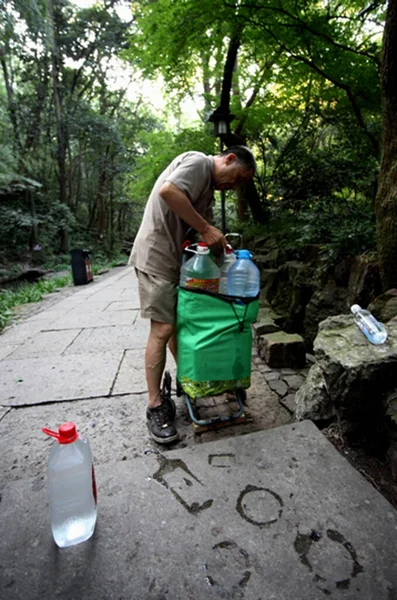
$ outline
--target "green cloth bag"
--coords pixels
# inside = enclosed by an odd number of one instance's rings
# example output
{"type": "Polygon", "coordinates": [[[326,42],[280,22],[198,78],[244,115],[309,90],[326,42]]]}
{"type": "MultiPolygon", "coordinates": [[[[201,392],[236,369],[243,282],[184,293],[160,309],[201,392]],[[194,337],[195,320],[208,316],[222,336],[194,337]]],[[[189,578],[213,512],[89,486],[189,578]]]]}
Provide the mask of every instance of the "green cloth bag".
{"type": "Polygon", "coordinates": [[[179,288],[177,308],[177,342],[178,354],[177,377],[185,393],[193,399],[222,393],[226,391],[249,387],[251,372],[252,338],[251,324],[256,320],[259,308],[259,300],[255,298],[238,299],[209,293],[202,290],[194,290],[179,288]]]}

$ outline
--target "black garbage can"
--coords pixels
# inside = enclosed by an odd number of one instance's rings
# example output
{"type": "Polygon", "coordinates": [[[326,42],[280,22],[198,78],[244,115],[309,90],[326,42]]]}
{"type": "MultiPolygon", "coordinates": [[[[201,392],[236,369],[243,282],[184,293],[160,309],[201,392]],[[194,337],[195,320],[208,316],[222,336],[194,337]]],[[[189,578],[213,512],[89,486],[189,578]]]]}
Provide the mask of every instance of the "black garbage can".
{"type": "Polygon", "coordinates": [[[75,285],[81,285],[86,284],[93,281],[93,274],[91,261],[89,251],[84,249],[73,249],[71,252],[71,263],[73,279],[75,285]]]}

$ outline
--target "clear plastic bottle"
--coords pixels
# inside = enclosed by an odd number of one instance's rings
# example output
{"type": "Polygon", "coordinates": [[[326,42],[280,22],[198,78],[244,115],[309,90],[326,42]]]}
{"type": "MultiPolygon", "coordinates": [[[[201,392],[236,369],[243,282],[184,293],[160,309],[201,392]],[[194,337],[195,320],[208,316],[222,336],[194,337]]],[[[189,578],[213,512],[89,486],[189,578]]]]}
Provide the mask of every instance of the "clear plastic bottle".
{"type": "Polygon", "coordinates": [[[378,322],[374,316],[367,310],[361,308],[358,304],[353,304],[350,309],[354,316],[354,321],[371,343],[378,345],[384,343],[387,338],[388,333],[386,328],[383,324],[378,322]]]}
{"type": "Polygon", "coordinates": [[[231,246],[227,246],[224,256],[224,260],[220,270],[220,274],[219,293],[226,295],[228,294],[228,287],[227,282],[228,272],[230,268],[234,263],[236,261],[236,257],[231,246]]]}
{"type": "Polygon", "coordinates": [[[212,260],[209,255],[210,251],[207,244],[200,242],[197,245],[197,251],[194,251],[194,256],[184,263],[181,268],[180,279],[179,285],[183,288],[190,288],[201,289],[215,293],[218,293],[219,288],[220,270],[216,264],[212,260]]]}
{"type": "Polygon", "coordinates": [[[247,250],[237,250],[237,259],[233,265],[229,268],[227,283],[228,294],[232,296],[245,297],[253,297],[257,296],[260,290],[260,272],[258,268],[251,259],[252,257],[251,253],[247,250]]]}
{"type": "Polygon", "coordinates": [[[97,517],[97,496],[94,470],[91,451],[88,439],[77,434],[75,423],[69,422],[60,426],[57,433],[44,427],[42,431],[56,439],[50,451],[48,467],[48,488],[52,534],[55,542],[60,548],[71,546],[82,542],[90,538],[94,531],[97,517]]]}

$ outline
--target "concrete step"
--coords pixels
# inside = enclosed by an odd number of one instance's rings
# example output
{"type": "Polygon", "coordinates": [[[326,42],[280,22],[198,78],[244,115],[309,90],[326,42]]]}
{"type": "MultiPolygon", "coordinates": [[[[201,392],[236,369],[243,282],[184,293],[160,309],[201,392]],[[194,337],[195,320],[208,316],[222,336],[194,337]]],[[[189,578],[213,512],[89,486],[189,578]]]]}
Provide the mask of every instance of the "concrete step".
{"type": "Polygon", "coordinates": [[[4,489],[0,509],[1,596],[3,600],[54,600],[111,600],[211,600],[228,599],[251,600],[319,600],[327,596],[339,600],[389,600],[396,597],[397,512],[335,449],[310,421],[306,421],[267,431],[226,439],[189,448],[155,452],[131,461],[101,464],[96,467],[99,504],[97,529],[92,539],[81,545],[60,552],[51,539],[44,475],[9,483],[4,489]]]}

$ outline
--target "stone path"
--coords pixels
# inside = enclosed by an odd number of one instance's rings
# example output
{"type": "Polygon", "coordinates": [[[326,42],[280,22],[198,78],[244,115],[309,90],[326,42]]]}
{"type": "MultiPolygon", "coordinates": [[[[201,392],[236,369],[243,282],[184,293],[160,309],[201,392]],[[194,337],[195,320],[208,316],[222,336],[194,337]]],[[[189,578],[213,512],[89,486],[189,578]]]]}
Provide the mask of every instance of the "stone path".
{"type": "MultiPolygon", "coordinates": [[[[0,420],[0,434],[2,441],[0,448],[0,464],[3,474],[3,484],[7,479],[15,480],[27,474],[44,472],[47,459],[49,442],[41,432],[41,426],[56,428],[61,422],[71,420],[76,422],[81,432],[88,435],[95,449],[95,457],[101,462],[113,460],[127,460],[157,447],[149,437],[145,422],[145,409],[147,397],[143,355],[148,333],[148,321],[140,319],[137,285],[133,269],[127,267],[117,269],[85,286],[67,289],[52,295],[34,307],[28,305],[21,311],[24,317],[19,323],[7,329],[0,337],[0,420]]],[[[254,359],[252,377],[252,385],[247,395],[246,422],[235,426],[196,435],[188,418],[185,403],[175,397],[177,405],[177,426],[182,437],[176,447],[183,447],[232,436],[270,428],[292,422],[292,415],[278,402],[278,397],[268,386],[254,359]]],[[[166,367],[174,374],[175,368],[171,358],[166,367]]]]}
{"type": "Polygon", "coordinates": [[[139,317],[136,279],[131,268],[118,269],[88,285],[54,294],[25,315],[21,322],[6,330],[0,337],[0,596],[6,600],[69,599],[167,600],[235,599],[240,600],[318,600],[326,595],[343,600],[397,600],[395,559],[397,547],[397,512],[345,461],[310,421],[293,425],[288,401],[305,371],[269,370],[253,351],[252,385],[248,393],[245,423],[195,436],[184,404],[177,400],[177,425],[182,437],[178,445],[160,449],[149,438],[144,419],[147,396],[143,360],[148,324],[139,317]],[[49,527],[45,472],[51,440],[40,431],[42,426],[53,428],[70,419],[76,422],[81,433],[89,435],[95,461],[99,494],[98,526],[92,541],[61,553],[53,546],[49,527]]]}

